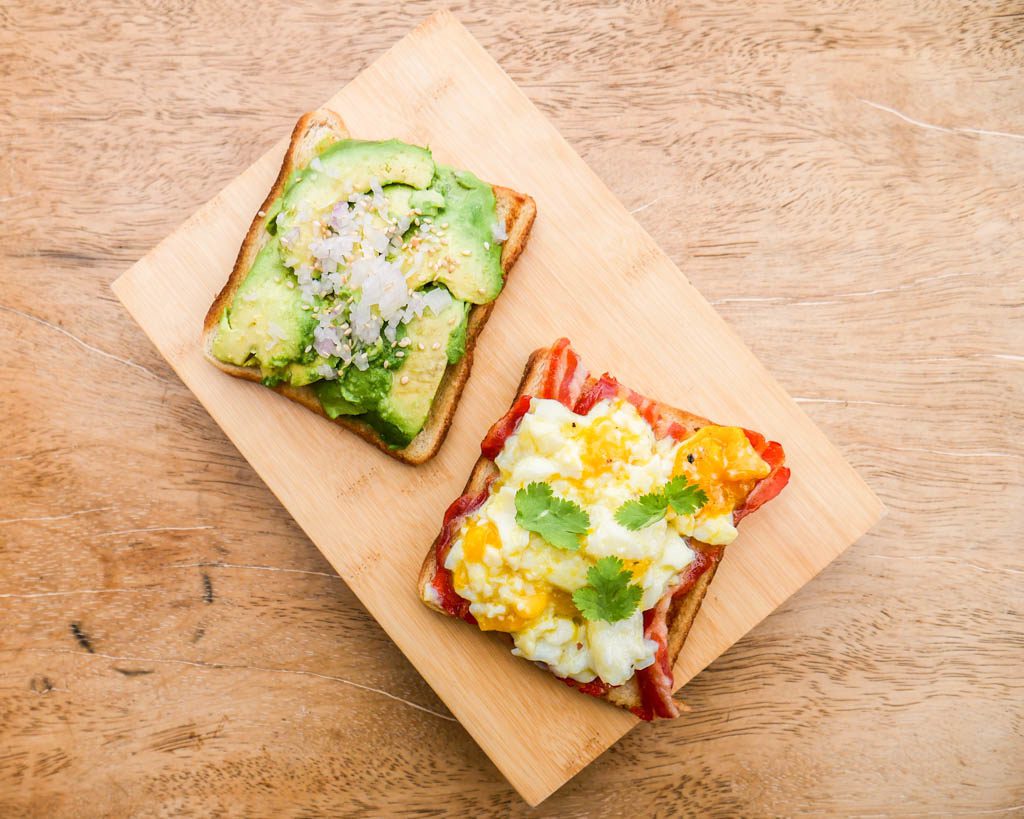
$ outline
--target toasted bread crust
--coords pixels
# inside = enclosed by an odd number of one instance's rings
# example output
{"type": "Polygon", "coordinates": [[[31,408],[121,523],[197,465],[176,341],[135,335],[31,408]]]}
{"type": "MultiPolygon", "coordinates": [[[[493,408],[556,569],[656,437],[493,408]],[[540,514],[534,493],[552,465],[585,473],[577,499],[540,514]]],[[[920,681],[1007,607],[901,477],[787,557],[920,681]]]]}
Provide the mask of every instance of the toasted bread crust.
{"type": "MultiPolygon", "coordinates": [[[[211,347],[222,313],[230,304],[267,239],[265,215],[272,204],[283,192],[287,179],[293,170],[308,163],[325,140],[338,141],[349,136],[341,117],[330,109],[322,108],[301,116],[294,129],[278,177],[254,218],[241,246],[230,276],[211,306],[204,321],[203,346],[205,356],[214,366],[236,377],[257,382],[262,378],[259,368],[223,363],[211,354],[211,347]]],[[[391,448],[371,426],[354,418],[329,419],[311,386],[298,387],[282,384],[272,388],[277,392],[338,425],[347,428],[391,456],[408,464],[420,464],[434,456],[440,448],[451,424],[462,392],[470,374],[476,342],[493,310],[495,301],[487,304],[471,306],[468,315],[465,355],[454,365],[449,365],[443,376],[424,427],[406,447],[398,449],[391,448]]],[[[536,214],[536,206],[532,197],[501,186],[492,186],[499,218],[503,219],[508,237],[502,247],[501,266],[506,283],[512,267],[524,249],[536,214]]]]}
{"type": "MultiPolygon", "coordinates": [[[[709,569],[700,576],[690,591],[673,599],[667,615],[669,663],[674,667],[720,561],[714,561],[709,569]]],[[[515,396],[510,405],[523,394],[534,394],[542,386],[548,349],[542,348],[530,355],[515,396]]],[[[421,600],[429,607],[443,614],[449,614],[432,599],[431,587],[436,567],[436,539],[425,557],[419,574],[418,587],[421,600]]],[[[642,699],[635,675],[621,685],[610,689],[601,697],[624,709],[642,708],[642,699]]],[[[498,471],[491,459],[481,456],[475,464],[462,494],[475,494],[483,490],[489,477],[498,471]]],[[[709,419],[665,405],[659,405],[663,412],[671,412],[674,420],[682,425],[688,434],[712,423],[709,419]]]]}

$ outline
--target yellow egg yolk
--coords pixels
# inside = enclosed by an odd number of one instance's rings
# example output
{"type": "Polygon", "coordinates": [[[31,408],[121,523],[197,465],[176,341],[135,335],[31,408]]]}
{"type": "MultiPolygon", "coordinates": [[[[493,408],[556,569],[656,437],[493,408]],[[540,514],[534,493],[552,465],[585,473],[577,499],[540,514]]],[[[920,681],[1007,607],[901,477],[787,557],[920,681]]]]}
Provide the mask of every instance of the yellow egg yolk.
{"type": "Polygon", "coordinates": [[[743,429],[736,427],[723,427],[710,425],[702,428],[688,439],[682,442],[675,457],[673,476],[684,476],[692,483],[697,483],[707,496],[708,501],[701,511],[704,515],[712,516],[730,512],[744,502],[757,481],[767,476],[772,469],[752,447],[743,429]]]}
{"type": "Polygon", "coordinates": [[[650,567],[651,561],[647,559],[641,560],[622,559],[623,567],[632,574],[634,582],[640,580],[650,567]]]}
{"type": "Polygon", "coordinates": [[[570,437],[581,444],[580,458],[582,470],[578,477],[555,475],[554,478],[563,480],[577,491],[584,502],[592,502],[595,496],[594,488],[590,485],[594,478],[607,473],[620,475],[624,465],[634,462],[632,447],[637,443],[636,438],[616,425],[610,417],[604,417],[596,420],[589,426],[571,429],[570,437]]]}
{"type": "MultiPolygon", "coordinates": [[[[481,630],[491,630],[507,632],[521,631],[528,623],[541,615],[547,606],[552,594],[547,590],[543,589],[533,593],[516,599],[514,603],[508,604],[506,613],[496,617],[478,616],[476,619],[481,630]]],[[[488,545],[500,549],[500,536],[494,524],[490,522],[480,523],[469,523],[463,539],[463,561],[458,565],[453,573],[453,584],[457,592],[465,596],[465,590],[469,586],[467,563],[483,564],[488,545]]],[[[568,602],[572,606],[571,597],[568,602]]]]}
{"type": "Polygon", "coordinates": [[[579,439],[583,446],[581,455],[584,477],[590,474],[599,473],[616,465],[630,461],[629,443],[610,417],[598,418],[591,426],[580,431],[579,439]]]}

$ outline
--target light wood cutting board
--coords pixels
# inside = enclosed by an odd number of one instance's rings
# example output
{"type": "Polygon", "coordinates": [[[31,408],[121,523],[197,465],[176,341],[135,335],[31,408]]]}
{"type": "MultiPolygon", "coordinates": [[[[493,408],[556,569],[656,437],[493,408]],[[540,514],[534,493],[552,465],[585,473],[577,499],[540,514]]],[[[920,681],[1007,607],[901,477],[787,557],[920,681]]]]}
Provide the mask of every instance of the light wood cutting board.
{"type": "Polygon", "coordinates": [[[689,680],[810,579],[882,516],[881,504],[848,464],[559,134],[452,15],[440,11],[411,33],[329,101],[357,138],[396,138],[431,146],[438,161],[471,169],[484,179],[533,194],[539,211],[532,237],[477,347],[476,363],[447,441],[436,459],[421,467],[404,466],[328,422],[257,385],[229,377],[203,361],[199,341],[203,315],[231,269],[241,239],[277,173],[287,143],[284,138],[113,284],[114,291],[170,363],[309,536],[512,784],[531,805],[540,802],[636,724],[633,716],[578,693],[512,655],[502,640],[426,610],[417,599],[415,577],[447,505],[459,494],[489,423],[505,412],[530,351],[566,334],[592,370],[607,370],[642,392],[725,423],[749,426],[784,444],[794,475],[780,499],[744,522],[740,539],[728,551],[676,668],[677,684],[689,680]]]}

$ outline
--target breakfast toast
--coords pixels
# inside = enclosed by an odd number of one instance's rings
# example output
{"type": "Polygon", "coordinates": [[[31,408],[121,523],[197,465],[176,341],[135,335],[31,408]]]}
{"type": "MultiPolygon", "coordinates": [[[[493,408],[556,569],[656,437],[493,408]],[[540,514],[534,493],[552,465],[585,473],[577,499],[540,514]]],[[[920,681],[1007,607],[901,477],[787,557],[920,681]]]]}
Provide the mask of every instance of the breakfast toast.
{"type": "MultiPolygon", "coordinates": [[[[323,108],[304,115],[296,124],[277,179],[253,220],[242,244],[230,276],[206,315],[203,332],[203,347],[206,359],[230,375],[253,381],[261,381],[286,397],[329,419],[313,384],[272,383],[258,365],[230,363],[213,353],[218,329],[244,281],[273,235],[274,204],[280,200],[297,171],[307,166],[332,145],[349,138],[344,123],[336,112],[323,108]]],[[[431,458],[439,449],[451,423],[461,393],[469,376],[475,345],[494,307],[493,301],[469,305],[466,316],[464,352],[458,360],[445,366],[425,422],[412,439],[399,446],[383,437],[379,429],[358,415],[340,415],[332,420],[396,458],[410,464],[419,464],[431,458]]],[[[492,185],[496,215],[506,237],[500,247],[500,269],[503,280],[507,278],[516,260],[524,249],[536,212],[535,203],[531,197],[501,186],[492,185]]]]}
{"type": "MultiPolygon", "coordinates": [[[[494,460],[516,427],[533,398],[553,398],[580,411],[581,400],[592,407],[599,399],[618,395],[632,403],[651,424],[656,437],[686,441],[704,427],[714,427],[708,419],[647,399],[620,385],[605,374],[600,380],[588,375],[564,338],[552,347],[538,350],[530,357],[509,414],[494,425],[483,442],[483,453],[473,468],[462,495],[448,510],[440,533],[423,562],[418,581],[420,598],[432,609],[476,623],[468,602],[460,597],[453,584],[451,571],[443,565],[463,522],[483,503],[500,471],[494,460]]],[[[672,670],[719,564],[724,546],[714,546],[690,537],[689,544],[694,553],[694,561],[682,571],[677,581],[645,616],[645,637],[660,643],[655,662],[617,685],[607,685],[598,678],[586,683],[563,677],[563,682],[629,710],[642,719],[679,716],[679,707],[672,698],[672,670]]],[[[770,472],[757,482],[733,515],[734,523],[779,493],[789,477],[781,447],[754,433],[746,432],[751,444],[764,457],[770,472]]]]}

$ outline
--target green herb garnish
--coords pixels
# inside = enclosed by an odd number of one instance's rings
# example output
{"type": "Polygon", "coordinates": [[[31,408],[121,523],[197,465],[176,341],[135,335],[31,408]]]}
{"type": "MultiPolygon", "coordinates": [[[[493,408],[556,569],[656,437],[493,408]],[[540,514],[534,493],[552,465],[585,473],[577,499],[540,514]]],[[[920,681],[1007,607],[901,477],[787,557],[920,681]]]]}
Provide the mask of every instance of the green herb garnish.
{"type": "Polygon", "coordinates": [[[627,502],[618,508],[615,514],[616,521],[625,528],[635,532],[662,519],[670,506],[678,515],[692,515],[708,502],[707,495],[695,484],[689,484],[685,478],[681,476],[669,481],[660,491],[644,495],[639,498],[627,502]]]}
{"type": "Polygon", "coordinates": [[[587,573],[588,585],[577,589],[572,596],[574,603],[586,619],[592,621],[602,620],[609,622],[616,622],[630,617],[639,606],[642,596],[642,588],[630,582],[633,577],[632,572],[625,570],[622,560],[613,556],[601,558],[587,573]]]}
{"type": "Polygon", "coordinates": [[[590,522],[588,513],[574,502],[555,496],[548,483],[534,482],[517,491],[515,497],[516,523],[523,528],[536,533],[551,545],[557,548],[575,552],[581,546],[581,538],[588,530],[590,522]]]}

